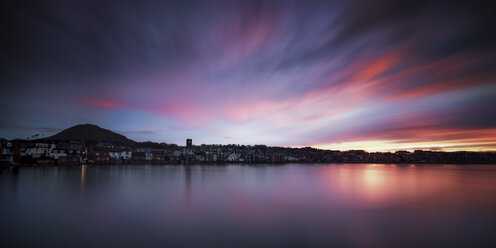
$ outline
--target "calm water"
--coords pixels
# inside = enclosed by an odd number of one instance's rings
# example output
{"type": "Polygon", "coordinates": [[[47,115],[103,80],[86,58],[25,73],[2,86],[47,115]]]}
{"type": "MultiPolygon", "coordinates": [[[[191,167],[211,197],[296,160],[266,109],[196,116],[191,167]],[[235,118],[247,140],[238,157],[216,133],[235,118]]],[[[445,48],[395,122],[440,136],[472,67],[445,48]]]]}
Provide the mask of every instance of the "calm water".
{"type": "Polygon", "coordinates": [[[0,247],[86,247],[90,246],[141,247],[332,247],[496,247],[496,165],[419,165],[328,164],[324,165],[245,166],[146,166],[140,165],[99,167],[95,166],[24,168],[16,170],[0,167],[0,247]]]}

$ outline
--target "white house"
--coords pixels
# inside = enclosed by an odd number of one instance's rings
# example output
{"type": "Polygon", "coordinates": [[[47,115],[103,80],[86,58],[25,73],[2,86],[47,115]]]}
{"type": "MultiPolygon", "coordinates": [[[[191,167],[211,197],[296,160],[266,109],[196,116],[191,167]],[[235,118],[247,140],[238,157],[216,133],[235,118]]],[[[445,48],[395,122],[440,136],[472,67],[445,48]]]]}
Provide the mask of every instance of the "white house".
{"type": "Polygon", "coordinates": [[[110,158],[115,159],[130,160],[132,157],[132,151],[125,149],[121,149],[123,150],[118,150],[110,151],[109,154],[110,158]]]}
{"type": "Polygon", "coordinates": [[[57,160],[61,157],[66,157],[67,155],[67,150],[64,148],[56,147],[51,151],[50,155],[53,159],[57,160]]]}
{"type": "Polygon", "coordinates": [[[55,144],[37,143],[33,145],[35,146],[31,146],[25,149],[23,156],[30,156],[34,158],[46,157],[50,155],[53,148],[55,148],[55,144]]]}
{"type": "Polygon", "coordinates": [[[233,153],[229,155],[227,159],[227,161],[238,161],[241,155],[242,154],[235,153],[233,153]]]}

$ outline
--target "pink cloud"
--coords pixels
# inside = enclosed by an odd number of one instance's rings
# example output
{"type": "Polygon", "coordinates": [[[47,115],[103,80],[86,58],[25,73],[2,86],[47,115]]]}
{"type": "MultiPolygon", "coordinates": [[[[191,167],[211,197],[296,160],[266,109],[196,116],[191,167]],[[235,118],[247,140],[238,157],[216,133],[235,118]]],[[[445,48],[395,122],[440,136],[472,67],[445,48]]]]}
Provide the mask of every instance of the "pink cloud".
{"type": "Polygon", "coordinates": [[[90,106],[99,108],[112,110],[114,109],[121,108],[125,106],[125,104],[121,102],[109,99],[97,98],[91,98],[81,97],[76,100],[90,106]]]}

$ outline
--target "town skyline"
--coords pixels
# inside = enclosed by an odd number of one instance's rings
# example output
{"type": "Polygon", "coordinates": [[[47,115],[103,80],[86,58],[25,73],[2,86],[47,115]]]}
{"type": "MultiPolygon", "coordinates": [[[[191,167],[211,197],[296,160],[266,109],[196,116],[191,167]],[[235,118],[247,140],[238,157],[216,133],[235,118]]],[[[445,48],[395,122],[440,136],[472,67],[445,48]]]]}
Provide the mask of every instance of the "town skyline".
{"type": "Polygon", "coordinates": [[[188,137],[183,145],[148,142],[137,142],[129,139],[125,136],[91,124],[81,124],[69,128],[49,137],[26,140],[0,140],[0,163],[14,166],[73,165],[102,165],[125,164],[152,164],[156,165],[171,164],[175,165],[180,164],[188,165],[197,164],[209,165],[214,164],[275,164],[298,163],[364,163],[435,164],[490,164],[496,162],[496,152],[471,152],[465,151],[451,152],[416,150],[412,152],[403,150],[392,152],[369,152],[362,150],[349,150],[345,151],[320,149],[309,147],[300,148],[269,146],[261,144],[253,145],[227,144],[208,144],[194,145],[193,140],[188,137]]]}
{"type": "MultiPolygon", "coordinates": [[[[261,143],[246,144],[236,143],[213,143],[209,144],[201,143],[194,143],[191,137],[186,136],[183,141],[178,143],[162,141],[152,141],[148,140],[142,141],[138,141],[131,139],[128,140],[137,144],[153,144],[157,145],[162,144],[169,145],[173,145],[181,147],[190,146],[246,146],[250,147],[255,146],[264,146],[276,148],[309,148],[332,151],[363,151],[372,153],[381,152],[385,153],[403,151],[413,152],[419,150],[438,152],[496,152],[496,150],[460,150],[462,149],[454,150],[443,150],[443,147],[428,147],[424,146],[420,147],[402,147],[395,149],[379,150],[371,149],[367,149],[367,147],[360,147],[361,143],[359,142],[354,146],[348,149],[333,149],[309,146],[273,146],[261,143]]],[[[73,128],[78,127],[91,126],[118,134],[123,136],[123,138],[128,139],[125,135],[120,132],[118,132],[106,129],[93,124],[79,124],[46,137],[41,136],[38,134],[23,139],[21,138],[9,139],[11,141],[22,140],[28,142],[41,142],[52,143],[63,140],[56,138],[56,136],[73,128]]],[[[71,139],[65,138],[66,141],[84,141],[84,139],[71,139]]],[[[93,142],[103,142],[110,140],[100,139],[91,140],[93,142]]],[[[117,144],[123,144],[130,145],[125,142],[117,142],[117,144]]],[[[0,138],[1,139],[9,140],[1,137],[0,138]]]]}

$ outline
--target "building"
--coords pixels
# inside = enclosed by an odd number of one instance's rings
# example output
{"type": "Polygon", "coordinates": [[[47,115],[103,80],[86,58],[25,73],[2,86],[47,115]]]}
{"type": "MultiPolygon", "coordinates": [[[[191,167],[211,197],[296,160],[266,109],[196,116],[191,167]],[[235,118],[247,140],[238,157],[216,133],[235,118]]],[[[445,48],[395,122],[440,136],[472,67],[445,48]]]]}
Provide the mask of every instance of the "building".
{"type": "Polygon", "coordinates": [[[50,157],[56,160],[57,160],[61,157],[63,157],[67,156],[67,149],[63,147],[56,147],[53,149],[52,150],[50,154],[50,157]]]}
{"type": "Polygon", "coordinates": [[[6,141],[1,143],[0,144],[0,160],[2,160],[13,161],[14,157],[14,148],[11,142],[6,141]]]}
{"type": "Polygon", "coordinates": [[[140,162],[144,162],[153,160],[153,156],[150,148],[139,148],[132,152],[132,159],[135,161],[140,162]]]}
{"type": "Polygon", "coordinates": [[[152,155],[152,160],[155,161],[160,162],[165,161],[166,156],[166,152],[164,150],[158,149],[152,149],[151,153],[152,155]]]}
{"type": "Polygon", "coordinates": [[[107,149],[109,155],[111,159],[122,160],[130,160],[132,157],[132,149],[128,148],[120,147],[122,148],[119,148],[107,149]]]}
{"type": "Polygon", "coordinates": [[[93,164],[107,164],[110,162],[110,158],[109,154],[104,148],[100,147],[97,147],[89,151],[88,152],[88,163],[93,164]]]}
{"type": "Polygon", "coordinates": [[[186,142],[186,147],[191,148],[192,146],[192,139],[187,139],[186,142]]]}
{"type": "Polygon", "coordinates": [[[24,152],[23,156],[30,156],[34,158],[48,157],[55,146],[54,144],[40,143],[36,143],[34,144],[28,144],[28,146],[24,152]]]}

